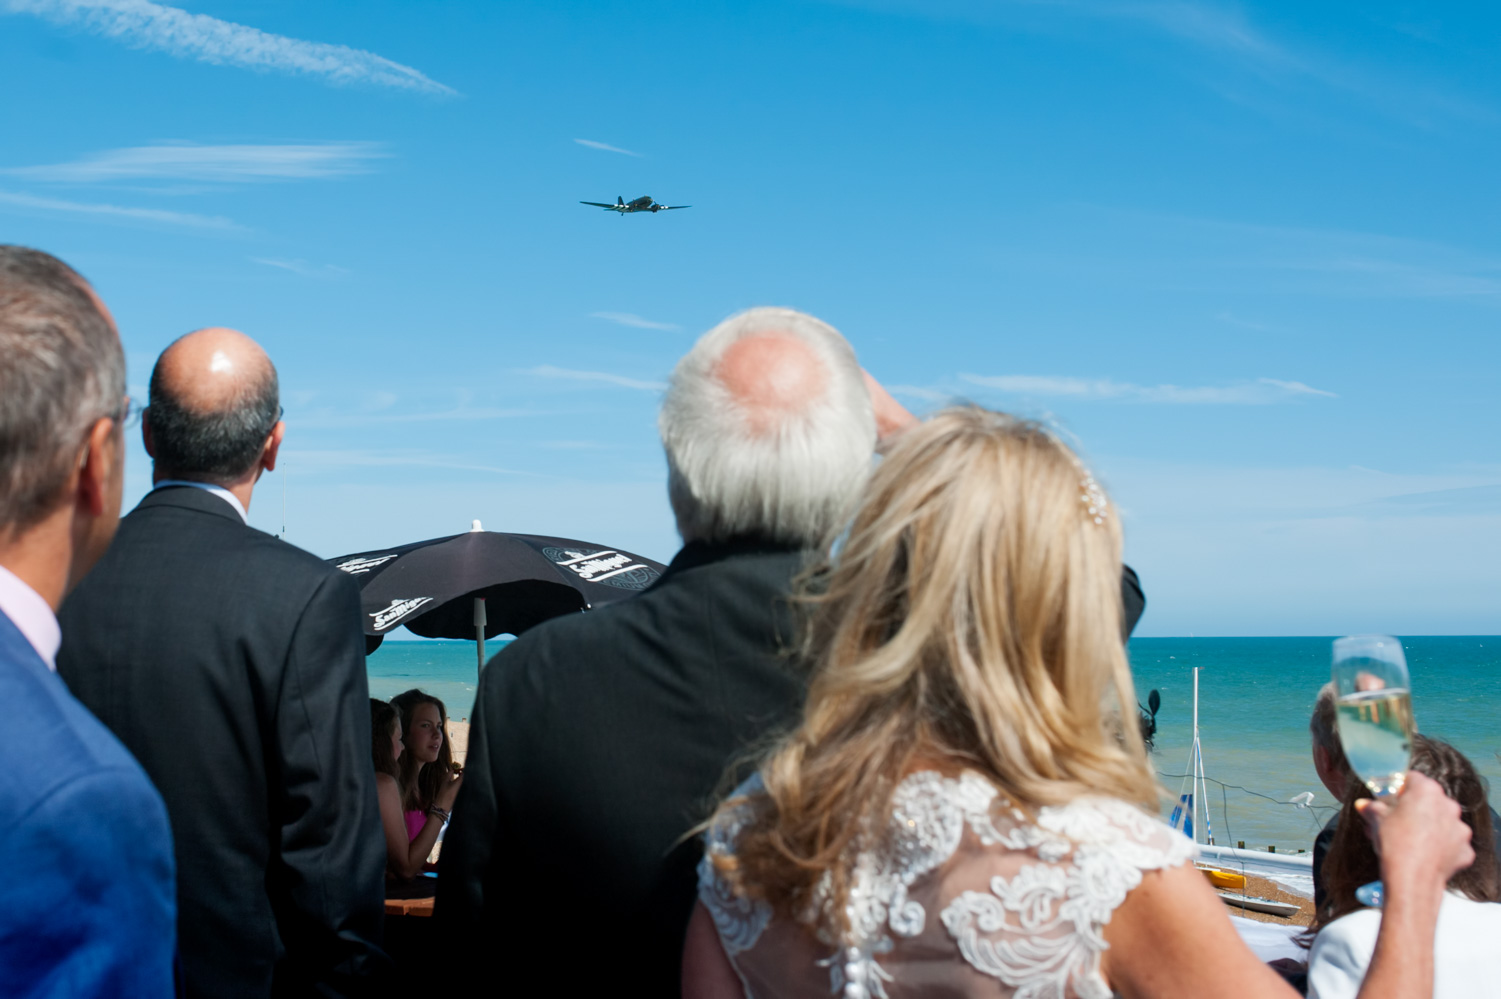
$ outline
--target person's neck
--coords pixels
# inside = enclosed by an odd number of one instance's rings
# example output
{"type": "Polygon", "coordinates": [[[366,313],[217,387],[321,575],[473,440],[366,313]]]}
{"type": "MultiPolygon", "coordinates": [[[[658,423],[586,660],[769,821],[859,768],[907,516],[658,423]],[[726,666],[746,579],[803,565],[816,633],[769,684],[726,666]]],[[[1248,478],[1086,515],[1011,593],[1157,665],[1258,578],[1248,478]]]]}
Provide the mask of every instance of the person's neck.
{"type": "Polygon", "coordinates": [[[62,508],[24,532],[10,537],[0,538],[0,564],[38,594],[56,613],[69,588],[74,548],[70,519],[66,508],[62,508]]]}
{"type": "Polygon", "coordinates": [[[254,473],[243,476],[240,479],[228,482],[210,481],[190,475],[181,475],[157,470],[153,470],[153,485],[166,481],[192,481],[223,488],[235,496],[244,510],[248,513],[250,507],[253,490],[258,480],[260,471],[258,467],[254,473]]]}

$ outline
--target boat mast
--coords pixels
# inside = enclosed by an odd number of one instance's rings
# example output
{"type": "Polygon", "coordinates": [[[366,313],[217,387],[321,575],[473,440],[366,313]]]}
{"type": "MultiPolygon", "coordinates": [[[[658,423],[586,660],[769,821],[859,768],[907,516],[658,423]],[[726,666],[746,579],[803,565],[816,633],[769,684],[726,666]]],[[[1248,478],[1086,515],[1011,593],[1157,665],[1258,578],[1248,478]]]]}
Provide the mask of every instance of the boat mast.
{"type": "Polygon", "coordinates": [[[1198,719],[1199,697],[1199,671],[1201,667],[1195,666],[1193,670],[1193,694],[1192,737],[1189,762],[1180,791],[1179,802],[1171,821],[1172,826],[1190,833],[1193,839],[1198,843],[1199,828],[1203,828],[1208,844],[1213,845],[1212,828],[1210,822],[1198,719]],[[1202,805],[1203,825],[1199,824],[1199,812],[1202,805]]]}
{"type": "Polygon", "coordinates": [[[1205,842],[1210,845],[1214,845],[1214,840],[1210,818],[1207,791],[1198,721],[1199,690],[1198,675],[1201,667],[1194,667],[1194,717],[1193,752],[1197,785],[1197,803],[1202,806],[1204,824],[1205,842]]]}

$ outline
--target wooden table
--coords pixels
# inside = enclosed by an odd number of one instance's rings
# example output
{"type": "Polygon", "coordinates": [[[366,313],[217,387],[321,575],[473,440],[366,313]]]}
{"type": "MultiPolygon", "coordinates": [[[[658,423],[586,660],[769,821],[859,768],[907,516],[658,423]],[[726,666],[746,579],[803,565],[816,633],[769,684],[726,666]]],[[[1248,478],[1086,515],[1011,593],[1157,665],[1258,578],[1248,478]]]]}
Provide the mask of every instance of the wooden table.
{"type": "Polygon", "coordinates": [[[386,899],[384,911],[388,915],[398,915],[420,917],[432,917],[435,899],[430,897],[415,899],[386,899]]]}

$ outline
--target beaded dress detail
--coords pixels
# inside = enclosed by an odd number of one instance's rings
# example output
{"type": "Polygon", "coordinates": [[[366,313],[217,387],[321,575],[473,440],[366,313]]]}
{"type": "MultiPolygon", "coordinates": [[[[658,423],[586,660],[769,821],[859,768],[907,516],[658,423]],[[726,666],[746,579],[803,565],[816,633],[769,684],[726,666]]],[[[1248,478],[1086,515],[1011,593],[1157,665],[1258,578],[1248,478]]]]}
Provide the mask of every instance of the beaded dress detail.
{"type": "MultiPolygon", "coordinates": [[[[1053,999],[1109,999],[1112,993],[1100,972],[1104,925],[1146,871],[1180,865],[1194,859],[1194,843],[1132,804],[1106,797],[1085,797],[1029,815],[1012,806],[985,777],[967,771],[952,779],[930,770],[910,774],[895,790],[883,845],[857,854],[847,908],[850,933],[837,940],[800,923],[774,919],[769,905],[738,894],[711,862],[715,856],[731,858],[745,813],[727,813],[706,833],[705,856],[699,867],[699,897],[713,918],[719,937],[749,996],[842,997],[846,999],[894,999],[925,994],[1053,999]]],[[[761,789],[760,777],[752,777],[735,794],[753,796],[761,789]]]]}

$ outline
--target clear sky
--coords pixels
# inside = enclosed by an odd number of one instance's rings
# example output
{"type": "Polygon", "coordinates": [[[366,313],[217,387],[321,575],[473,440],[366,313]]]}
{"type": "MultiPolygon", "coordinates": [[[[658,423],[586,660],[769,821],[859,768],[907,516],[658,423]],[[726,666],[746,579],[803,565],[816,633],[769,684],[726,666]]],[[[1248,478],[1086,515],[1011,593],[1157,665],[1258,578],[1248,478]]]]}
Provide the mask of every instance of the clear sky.
{"type": "MultiPolygon", "coordinates": [[[[91,278],[118,318],[139,397],[158,351],[188,329],[227,324],[257,337],[279,365],[289,428],[282,470],[262,480],[250,517],[285,536],[325,557],[485,527],[595,540],[665,560],[677,549],[653,419],[663,378],[695,336],[731,312],[759,303],[802,307],[841,328],[872,372],[919,412],[959,397],[1053,420],[1073,436],[1125,515],[1129,556],[1149,592],[1142,635],[1501,633],[1500,236],[1497,229],[1501,123],[1501,17],[1482,4],[896,0],[727,4],[202,0],[177,8],[139,0],[0,0],[0,238],[56,252],[91,278]],[[622,218],[577,204],[644,194],[692,210],[622,218]]],[[[148,488],[149,461],[132,448],[127,504],[148,488]]]]}

